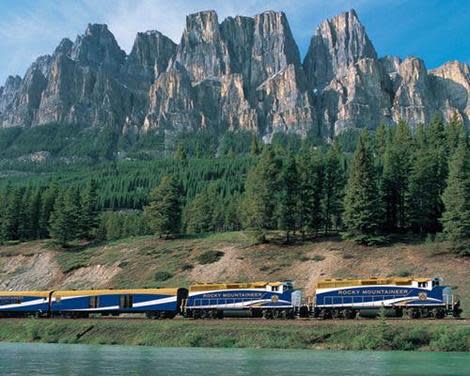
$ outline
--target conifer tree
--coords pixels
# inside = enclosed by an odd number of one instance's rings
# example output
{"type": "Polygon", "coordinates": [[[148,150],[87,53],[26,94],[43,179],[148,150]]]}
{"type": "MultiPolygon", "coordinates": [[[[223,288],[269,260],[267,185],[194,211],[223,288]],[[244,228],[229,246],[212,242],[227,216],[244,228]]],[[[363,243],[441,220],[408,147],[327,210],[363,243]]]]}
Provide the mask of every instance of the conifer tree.
{"type": "Polygon", "coordinates": [[[197,233],[210,232],[215,231],[214,221],[215,205],[219,199],[216,194],[214,185],[196,195],[194,199],[190,203],[187,212],[187,222],[186,227],[189,232],[193,233],[193,232],[197,233]]]}
{"type": "Polygon", "coordinates": [[[249,171],[245,185],[245,190],[243,202],[243,222],[244,228],[254,230],[258,232],[260,240],[265,241],[266,237],[266,231],[275,228],[277,223],[276,210],[276,205],[279,189],[279,181],[280,163],[270,146],[266,146],[263,150],[261,157],[256,166],[249,171]]]}
{"type": "Polygon", "coordinates": [[[39,222],[41,214],[41,191],[38,189],[35,190],[31,189],[26,195],[24,206],[24,237],[26,240],[30,240],[39,238],[39,222]]]}
{"type": "Polygon", "coordinates": [[[54,208],[50,218],[50,224],[49,229],[51,237],[59,243],[64,246],[69,242],[78,238],[80,234],[80,198],[78,190],[74,188],[70,188],[59,194],[54,204],[54,208]]]}
{"type": "Polygon", "coordinates": [[[164,176],[158,187],[153,190],[150,195],[150,202],[145,208],[145,213],[149,221],[150,227],[153,232],[161,237],[178,234],[181,229],[181,217],[182,213],[181,204],[181,197],[182,195],[179,186],[172,176],[164,176]]]}
{"type": "Polygon", "coordinates": [[[338,142],[335,142],[332,147],[328,151],[326,157],[324,171],[324,194],[322,203],[325,235],[327,235],[332,229],[337,230],[341,224],[341,219],[343,207],[343,203],[345,180],[345,174],[344,169],[341,163],[341,150],[338,142]]]}
{"type": "Polygon", "coordinates": [[[298,221],[298,173],[295,158],[291,155],[289,155],[283,167],[281,175],[281,180],[282,188],[280,196],[279,215],[279,220],[280,228],[286,232],[286,241],[288,244],[291,240],[291,234],[296,232],[298,221]]]}
{"type": "Polygon", "coordinates": [[[99,223],[98,196],[97,198],[97,185],[95,180],[91,179],[87,184],[84,192],[81,198],[81,205],[80,228],[82,237],[89,240],[93,238],[95,232],[98,227],[99,223]]]}
{"type": "Polygon", "coordinates": [[[51,182],[47,188],[42,195],[42,199],[40,215],[39,222],[39,238],[44,239],[50,237],[49,231],[50,217],[52,212],[54,208],[55,201],[57,198],[59,193],[59,189],[56,182],[51,182]]]}
{"type": "Polygon", "coordinates": [[[464,127],[462,122],[457,113],[454,113],[447,125],[445,126],[447,144],[448,154],[449,156],[453,156],[456,150],[459,145],[459,139],[462,132],[464,132],[464,127]]]}
{"type": "Polygon", "coordinates": [[[466,137],[462,136],[456,150],[449,163],[449,175],[447,181],[447,186],[443,194],[443,200],[445,207],[445,211],[442,218],[443,230],[446,237],[450,242],[455,252],[464,255],[470,254],[470,153],[466,137]]]}
{"type": "Polygon", "coordinates": [[[179,144],[176,149],[175,155],[175,159],[180,161],[184,161],[188,158],[187,157],[186,151],[183,145],[179,144]]]}
{"type": "Polygon", "coordinates": [[[260,153],[260,149],[258,141],[256,134],[253,134],[252,136],[250,150],[250,154],[253,155],[257,155],[260,153]]]}
{"type": "Polygon", "coordinates": [[[2,226],[3,239],[8,240],[20,240],[20,228],[21,214],[23,209],[22,206],[22,199],[23,193],[21,188],[12,188],[7,191],[6,200],[6,204],[3,217],[2,226]]]}
{"type": "Polygon", "coordinates": [[[344,212],[345,236],[362,244],[371,244],[381,240],[378,233],[381,226],[383,213],[382,212],[372,154],[369,147],[367,133],[364,132],[359,139],[354,156],[349,176],[344,202],[344,212]]]}
{"type": "Polygon", "coordinates": [[[298,160],[299,190],[298,201],[298,214],[299,226],[302,232],[303,238],[306,233],[317,236],[323,224],[322,202],[324,189],[324,169],[322,157],[318,151],[304,146],[301,151],[298,160]]]}
{"type": "Polygon", "coordinates": [[[446,186],[448,170],[448,155],[446,135],[444,124],[440,115],[436,115],[432,120],[429,129],[429,152],[433,161],[434,177],[427,185],[431,185],[431,189],[436,193],[433,197],[432,208],[433,206],[433,216],[434,222],[430,232],[437,232],[441,230],[440,220],[444,207],[442,200],[442,195],[446,186]]]}
{"type": "Polygon", "coordinates": [[[403,231],[407,225],[407,214],[406,201],[409,191],[409,179],[412,163],[412,137],[411,132],[408,126],[404,121],[400,121],[397,126],[391,141],[387,143],[383,159],[383,177],[381,183],[381,191],[385,209],[385,227],[388,232],[393,232],[399,230],[403,231]]]}
{"type": "Polygon", "coordinates": [[[416,153],[411,171],[409,186],[409,191],[407,201],[409,222],[413,231],[419,233],[423,233],[435,231],[435,217],[436,215],[434,203],[438,194],[436,186],[433,182],[435,178],[434,164],[432,156],[427,147],[419,147],[416,153]]]}

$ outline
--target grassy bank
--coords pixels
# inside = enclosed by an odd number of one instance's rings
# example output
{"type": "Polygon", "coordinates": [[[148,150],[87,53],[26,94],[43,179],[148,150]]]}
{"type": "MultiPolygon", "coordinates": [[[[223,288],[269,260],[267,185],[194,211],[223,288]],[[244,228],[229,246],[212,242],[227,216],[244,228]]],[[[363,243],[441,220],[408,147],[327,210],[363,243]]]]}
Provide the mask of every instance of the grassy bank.
{"type": "Polygon", "coordinates": [[[306,349],[367,350],[410,350],[433,351],[470,351],[470,323],[456,321],[452,322],[366,321],[342,322],[299,321],[289,322],[278,322],[235,320],[211,321],[188,321],[184,320],[158,321],[127,319],[52,320],[42,319],[1,319],[0,324],[0,342],[31,342],[132,345],[171,347],[218,347],[306,349]]]}

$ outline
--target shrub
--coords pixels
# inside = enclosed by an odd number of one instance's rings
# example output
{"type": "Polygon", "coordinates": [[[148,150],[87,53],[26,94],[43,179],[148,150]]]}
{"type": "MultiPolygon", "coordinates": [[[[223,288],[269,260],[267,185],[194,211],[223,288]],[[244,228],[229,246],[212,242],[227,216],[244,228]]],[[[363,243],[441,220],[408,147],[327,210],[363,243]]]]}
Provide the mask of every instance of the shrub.
{"type": "Polygon", "coordinates": [[[313,261],[318,262],[322,261],[326,258],[324,256],[320,255],[314,255],[312,258],[313,261]]]}
{"type": "Polygon", "coordinates": [[[436,351],[469,351],[470,343],[468,343],[468,331],[467,333],[463,330],[458,330],[447,328],[439,331],[434,334],[430,346],[431,350],[436,351]]]}
{"type": "Polygon", "coordinates": [[[186,263],[181,266],[181,270],[184,271],[192,270],[195,267],[192,264],[186,263]]]}
{"type": "Polygon", "coordinates": [[[172,274],[170,272],[166,271],[159,271],[155,273],[154,277],[155,281],[165,281],[171,278],[172,276],[172,274]]]}
{"type": "Polygon", "coordinates": [[[410,271],[406,269],[401,269],[397,271],[396,274],[399,277],[408,277],[412,275],[411,271],[410,271]]]}
{"type": "Polygon", "coordinates": [[[208,264],[210,264],[218,261],[224,254],[224,252],[220,251],[212,250],[208,250],[201,254],[197,257],[198,262],[203,265],[208,264]]]}

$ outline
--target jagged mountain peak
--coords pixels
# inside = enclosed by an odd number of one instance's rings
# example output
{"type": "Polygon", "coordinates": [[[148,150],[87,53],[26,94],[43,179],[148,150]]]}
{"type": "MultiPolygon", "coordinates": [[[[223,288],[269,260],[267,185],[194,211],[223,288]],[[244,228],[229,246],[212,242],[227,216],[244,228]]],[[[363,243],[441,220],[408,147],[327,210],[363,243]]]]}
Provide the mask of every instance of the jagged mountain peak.
{"type": "Polygon", "coordinates": [[[114,36],[105,24],[89,24],[84,34],[78,36],[71,51],[71,58],[85,65],[96,66],[106,66],[108,69],[113,70],[117,69],[124,62],[126,54],[119,46],[114,36]]]}
{"type": "Polygon", "coordinates": [[[389,56],[379,58],[356,12],[352,9],[322,22],[315,30],[303,63],[286,15],[282,12],[268,10],[252,17],[240,16],[228,17],[220,23],[216,12],[209,9],[186,16],[186,25],[178,45],[157,30],[137,33],[131,52],[127,56],[105,24],[89,24],[84,33],[73,42],[66,38],[62,40],[52,55],[38,58],[30,67],[23,78],[9,78],[0,91],[0,127],[41,125],[50,122],[78,123],[93,126],[112,126],[125,132],[160,130],[173,133],[189,129],[212,128],[216,131],[246,129],[257,132],[268,140],[276,132],[292,132],[304,136],[311,130],[326,137],[331,137],[347,128],[373,128],[382,123],[392,123],[404,118],[412,124],[426,121],[437,111],[447,119],[456,111],[468,125],[470,113],[470,69],[466,64],[450,62],[429,72],[421,59],[414,57],[403,58],[389,56]]]}
{"type": "Polygon", "coordinates": [[[312,39],[304,61],[304,67],[312,87],[318,88],[322,88],[328,84],[334,77],[343,75],[347,70],[350,65],[356,63],[359,59],[368,58],[377,59],[377,54],[366,32],[355,11],[351,11],[342,13],[330,19],[324,21],[318,26],[312,39]]]}

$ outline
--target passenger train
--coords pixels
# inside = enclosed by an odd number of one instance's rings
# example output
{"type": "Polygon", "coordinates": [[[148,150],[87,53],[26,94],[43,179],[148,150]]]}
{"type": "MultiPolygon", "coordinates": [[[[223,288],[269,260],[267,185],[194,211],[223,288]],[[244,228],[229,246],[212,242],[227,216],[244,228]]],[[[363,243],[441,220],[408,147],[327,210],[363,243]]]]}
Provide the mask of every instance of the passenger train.
{"type": "Polygon", "coordinates": [[[292,319],[298,317],[306,317],[326,319],[352,319],[358,316],[376,316],[382,312],[388,316],[441,319],[447,316],[459,317],[461,312],[459,298],[453,295],[450,287],[441,285],[442,280],[438,278],[369,278],[367,279],[325,279],[318,282],[313,295],[303,299],[301,290],[295,289],[291,281],[242,283],[196,284],[188,288],[169,288],[117,290],[112,289],[90,290],[14,291],[0,291],[0,317],[23,317],[27,316],[80,318],[95,315],[145,314],[148,318],[169,319],[179,316],[196,319],[232,317],[236,316],[261,317],[268,319],[292,319]]]}

